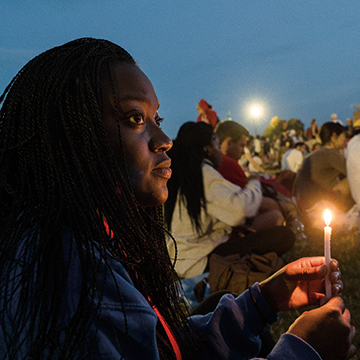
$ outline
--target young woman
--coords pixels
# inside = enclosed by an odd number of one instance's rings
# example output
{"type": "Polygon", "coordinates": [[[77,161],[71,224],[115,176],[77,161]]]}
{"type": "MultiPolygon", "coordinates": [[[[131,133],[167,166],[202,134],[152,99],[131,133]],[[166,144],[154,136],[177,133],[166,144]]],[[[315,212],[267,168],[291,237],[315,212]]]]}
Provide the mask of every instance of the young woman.
{"type": "MultiPolygon", "coordinates": [[[[159,103],[151,83],[125,50],[107,41],[86,38],[73,41],[47,51],[30,61],[11,82],[0,99],[0,213],[1,217],[0,250],[0,359],[193,359],[249,358],[255,355],[260,342],[258,336],[267,321],[275,317],[276,311],[319,302],[324,296],[321,292],[321,281],[326,271],[323,258],[311,258],[294,263],[268,282],[254,286],[253,293],[256,305],[249,292],[235,299],[229,296],[222,300],[223,308],[209,315],[188,320],[181,309],[178,295],[177,278],[167,253],[160,205],[167,199],[167,182],[171,174],[170,161],[166,153],[172,146],[171,140],[160,129],[159,103]],[[309,291],[298,297],[300,277],[307,282],[300,281],[309,291]],[[280,279],[288,279],[293,287],[282,288],[280,279]]],[[[348,312],[339,298],[334,298],[326,305],[310,314],[319,316],[311,322],[318,333],[326,321],[331,323],[336,333],[339,328],[348,329],[351,335],[338,337],[349,345],[341,351],[342,357],[351,350],[352,328],[347,320],[348,312]],[[338,319],[326,320],[334,308],[340,310],[338,319]]],[[[285,339],[297,342],[296,334],[306,340],[301,345],[315,360],[318,356],[312,347],[321,352],[322,341],[312,341],[305,333],[309,317],[305,315],[285,339]]],[[[342,287],[335,261],[331,269],[334,295],[342,287]]],[[[294,345],[290,346],[296,354],[302,352],[294,345]]],[[[324,338],[332,335],[325,329],[324,338]]],[[[278,351],[286,348],[279,344],[278,351]]]]}
{"type": "MultiPolygon", "coordinates": [[[[240,236],[234,228],[245,224],[246,218],[253,218],[257,213],[262,201],[262,194],[260,182],[257,175],[249,175],[247,184],[243,189],[225,179],[216,169],[221,165],[222,157],[219,138],[210,125],[202,122],[196,123],[184,123],[179,132],[170,154],[172,161],[173,174],[168,184],[169,188],[169,197],[165,205],[165,224],[176,240],[177,248],[177,260],[175,268],[181,277],[191,277],[203,273],[207,268],[209,255],[215,253],[224,256],[237,253],[241,256],[252,253],[263,254],[273,251],[280,255],[288,251],[293,245],[295,238],[291,230],[282,226],[274,227],[244,236],[240,236]]],[[[175,256],[175,245],[171,240],[168,245],[170,256],[175,256]]]]}

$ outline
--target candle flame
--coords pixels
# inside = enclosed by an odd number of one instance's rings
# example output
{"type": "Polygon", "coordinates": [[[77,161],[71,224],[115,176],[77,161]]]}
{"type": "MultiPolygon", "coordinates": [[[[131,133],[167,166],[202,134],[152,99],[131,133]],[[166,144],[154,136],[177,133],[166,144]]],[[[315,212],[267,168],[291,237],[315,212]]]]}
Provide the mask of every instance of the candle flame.
{"type": "Polygon", "coordinates": [[[325,223],[328,227],[329,226],[331,221],[331,213],[327,208],[324,213],[324,217],[325,223]]]}

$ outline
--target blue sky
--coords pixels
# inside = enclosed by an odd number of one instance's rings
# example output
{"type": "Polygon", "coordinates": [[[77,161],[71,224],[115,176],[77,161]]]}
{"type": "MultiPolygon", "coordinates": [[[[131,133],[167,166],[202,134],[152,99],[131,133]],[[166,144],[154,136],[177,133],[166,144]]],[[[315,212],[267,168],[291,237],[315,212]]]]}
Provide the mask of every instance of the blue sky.
{"type": "Polygon", "coordinates": [[[243,124],[253,133],[253,121],[247,110],[252,102],[264,104],[264,113],[257,126],[258,132],[264,130],[274,115],[285,119],[298,118],[307,126],[314,117],[320,124],[330,120],[330,113],[337,113],[341,121],[353,115],[351,104],[360,104],[360,4],[358,0],[340,1],[336,0],[179,0],[175,1],[127,0],[0,0],[0,88],[1,92],[23,65],[38,53],[76,38],[86,36],[109,39],[128,50],[153,83],[160,102],[160,115],[165,118],[163,129],[173,138],[183,122],[197,120],[196,104],[202,97],[212,104],[220,119],[225,119],[229,110],[233,119],[243,124]]]}

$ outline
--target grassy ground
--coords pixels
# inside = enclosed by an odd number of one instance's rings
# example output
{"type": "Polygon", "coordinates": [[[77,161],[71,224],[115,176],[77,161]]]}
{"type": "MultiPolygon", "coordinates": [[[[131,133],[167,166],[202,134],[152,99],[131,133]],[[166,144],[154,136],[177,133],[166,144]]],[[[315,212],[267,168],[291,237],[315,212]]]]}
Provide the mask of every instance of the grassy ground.
{"type": "MultiPolygon", "coordinates": [[[[359,330],[360,318],[360,308],[359,304],[360,300],[360,238],[357,229],[350,232],[344,233],[337,232],[334,228],[331,240],[331,253],[332,257],[338,260],[342,276],[342,280],[344,284],[344,289],[340,296],[345,300],[346,307],[351,311],[352,323],[359,330]]],[[[290,262],[299,258],[309,256],[316,256],[324,254],[323,243],[323,231],[317,230],[307,231],[307,239],[306,244],[296,243],[294,247],[286,256],[286,262],[290,262]]],[[[278,322],[272,325],[270,330],[275,340],[279,338],[282,333],[286,332],[288,328],[301,312],[297,311],[295,312],[280,313],[278,322]]],[[[354,343],[357,349],[360,349],[360,336],[356,334],[354,343]]],[[[360,359],[357,355],[351,359],[360,359]]]]}

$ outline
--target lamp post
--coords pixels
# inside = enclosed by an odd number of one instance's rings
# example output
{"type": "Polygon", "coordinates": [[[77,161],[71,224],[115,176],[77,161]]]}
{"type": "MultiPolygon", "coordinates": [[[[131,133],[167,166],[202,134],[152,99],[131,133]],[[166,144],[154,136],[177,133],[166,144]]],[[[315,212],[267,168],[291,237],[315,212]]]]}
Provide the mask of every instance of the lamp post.
{"type": "Polygon", "coordinates": [[[250,109],[250,112],[253,118],[253,123],[255,135],[256,137],[257,133],[256,120],[261,116],[262,112],[262,107],[259,105],[252,105],[250,109]]]}

